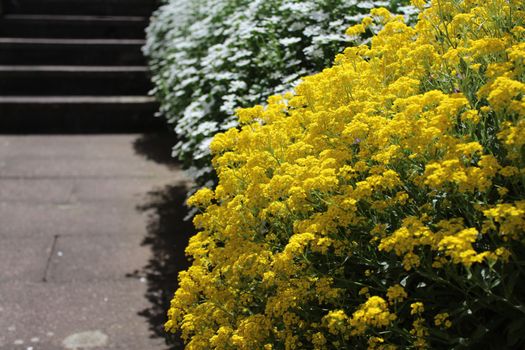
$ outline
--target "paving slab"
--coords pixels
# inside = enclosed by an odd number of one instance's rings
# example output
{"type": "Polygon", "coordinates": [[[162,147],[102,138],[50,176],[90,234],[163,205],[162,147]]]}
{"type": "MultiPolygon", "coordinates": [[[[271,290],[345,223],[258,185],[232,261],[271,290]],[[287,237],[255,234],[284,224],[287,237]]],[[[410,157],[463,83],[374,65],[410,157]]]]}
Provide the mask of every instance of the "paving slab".
{"type": "MultiPolygon", "coordinates": [[[[58,236],[54,248],[46,275],[46,281],[51,282],[88,282],[106,280],[119,280],[128,278],[135,271],[141,270],[148,262],[151,252],[148,247],[142,245],[143,237],[139,236],[118,238],[112,235],[81,235],[77,236],[58,236]]],[[[135,277],[140,279],[140,275],[135,277]]]]}
{"type": "Polygon", "coordinates": [[[82,159],[77,157],[73,158],[55,158],[52,163],[47,159],[31,159],[15,157],[6,157],[4,161],[5,163],[1,170],[1,177],[10,179],[17,178],[81,178],[141,178],[169,176],[163,169],[153,169],[147,163],[139,162],[133,162],[125,158],[82,159]]]}
{"type": "MultiPolygon", "coordinates": [[[[137,155],[133,145],[145,137],[141,135],[133,134],[127,134],[123,135],[118,134],[114,135],[91,135],[87,136],[77,135],[28,135],[22,136],[0,135],[0,156],[5,156],[7,155],[26,159],[28,158],[39,159],[46,158],[55,160],[63,158],[76,159],[80,158],[85,159],[126,159],[141,163],[145,162],[144,158],[137,155]]],[[[166,153],[170,155],[170,150],[166,148],[166,153]]],[[[159,167],[160,170],[165,167],[159,167]]],[[[177,143],[173,140],[173,144],[177,143]]]]}
{"type": "Polygon", "coordinates": [[[62,180],[50,179],[19,179],[0,179],[0,202],[38,204],[48,203],[61,204],[69,202],[74,189],[75,181],[63,179],[62,180]]]}
{"type": "Polygon", "coordinates": [[[0,273],[0,295],[4,289],[1,286],[14,281],[41,282],[44,277],[48,261],[53,245],[54,237],[50,236],[46,237],[3,238],[1,238],[0,261],[1,270],[0,273]]]}
{"type": "Polygon", "coordinates": [[[147,221],[147,215],[139,213],[135,209],[141,202],[123,201],[116,201],[103,204],[98,202],[84,204],[80,203],[50,204],[28,204],[16,202],[10,203],[0,202],[0,239],[7,236],[14,237],[33,237],[55,235],[81,235],[98,234],[124,236],[139,236],[144,234],[147,221]]]}
{"type": "Polygon", "coordinates": [[[174,171],[169,178],[157,178],[154,187],[150,178],[145,178],[90,179],[76,180],[72,198],[73,201],[84,204],[86,203],[116,201],[133,201],[133,203],[141,203],[147,199],[145,194],[153,191],[157,188],[163,187],[169,184],[178,183],[182,184],[186,183],[187,179],[181,171],[174,171]]]}
{"type": "Polygon", "coordinates": [[[9,288],[1,286],[0,301],[0,349],[13,350],[26,350],[32,346],[34,350],[82,350],[86,349],[101,350],[111,349],[134,350],[158,350],[167,348],[161,339],[154,339],[150,337],[148,326],[138,314],[148,306],[146,299],[139,297],[145,293],[146,285],[138,280],[131,279],[124,281],[111,281],[79,283],[40,283],[22,282],[10,283],[9,288]],[[89,344],[96,346],[74,348],[75,335],[81,335],[91,336],[89,344]]]}
{"type": "MultiPolygon", "coordinates": [[[[146,158],[137,156],[133,144],[140,138],[136,135],[95,135],[82,138],[78,136],[50,135],[46,136],[0,136],[0,178],[10,179],[23,178],[75,178],[79,179],[108,178],[137,178],[160,177],[173,178],[173,170],[166,166],[160,166],[154,167],[146,158]]],[[[165,152],[169,154],[170,149],[166,148],[165,152]]]]}
{"type": "MultiPolygon", "coordinates": [[[[0,178],[0,203],[22,203],[29,205],[56,204],[54,205],[92,204],[96,202],[118,202],[133,201],[138,202],[142,201],[147,193],[153,190],[152,179],[148,177],[142,178],[80,178],[76,177],[70,178],[0,178]]],[[[178,183],[184,184],[187,180],[182,172],[174,172],[171,177],[155,179],[155,187],[161,187],[169,184],[178,183]]]]}
{"type": "Polygon", "coordinates": [[[0,138],[0,167],[3,162],[4,158],[10,153],[10,137],[3,136],[1,137],[0,138]]]}

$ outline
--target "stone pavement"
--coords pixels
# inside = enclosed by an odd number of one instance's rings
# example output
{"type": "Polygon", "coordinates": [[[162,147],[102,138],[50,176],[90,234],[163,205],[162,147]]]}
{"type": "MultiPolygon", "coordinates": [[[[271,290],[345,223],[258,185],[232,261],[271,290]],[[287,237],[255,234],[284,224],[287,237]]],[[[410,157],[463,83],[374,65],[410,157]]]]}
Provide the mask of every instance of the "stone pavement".
{"type": "MultiPolygon", "coordinates": [[[[173,288],[176,282],[173,261],[179,261],[183,265],[182,251],[189,232],[168,232],[160,226],[170,220],[161,216],[171,213],[174,192],[181,208],[186,181],[181,171],[169,161],[169,142],[162,145],[162,154],[148,143],[156,139],[138,135],[48,135],[44,136],[0,136],[0,349],[14,350],[97,349],[154,350],[168,348],[160,337],[166,302],[170,298],[160,288],[164,273],[169,272],[167,283],[173,288]],[[154,236],[159,232],[176,239],[165,240],[154,236]],[[176,260],[165,260],[171,251],[177,251],[176,260]],[[166,201],[157,206],[159,198],[166,201]]],[[[186,229],[180,214],[168,229],[174,231],[186,229]]]]}

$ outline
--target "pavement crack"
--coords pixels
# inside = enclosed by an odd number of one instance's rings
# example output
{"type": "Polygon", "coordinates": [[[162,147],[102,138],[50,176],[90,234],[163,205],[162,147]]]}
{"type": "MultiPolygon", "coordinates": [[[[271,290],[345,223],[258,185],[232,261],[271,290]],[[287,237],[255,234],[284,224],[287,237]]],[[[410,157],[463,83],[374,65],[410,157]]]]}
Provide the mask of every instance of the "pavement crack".
{"type": "Polygon", "coordinates": [[[43,277],[42,280],[42,282],[47,283],[48,281],[48,274],[52,259],[55,253],[58,240],[60,236],[61,235],[54,235],[53,240],[52,246],[46,264],[43,277]]]}
{"type": "Polygon", "coordinates": [[[73,183],[70,190],[68,194],[67,201],[66,199],[65,203],[61,203],[64,205],[69,205],[74,204],[76,203],[77,185],[76,183],[73,183]]]}

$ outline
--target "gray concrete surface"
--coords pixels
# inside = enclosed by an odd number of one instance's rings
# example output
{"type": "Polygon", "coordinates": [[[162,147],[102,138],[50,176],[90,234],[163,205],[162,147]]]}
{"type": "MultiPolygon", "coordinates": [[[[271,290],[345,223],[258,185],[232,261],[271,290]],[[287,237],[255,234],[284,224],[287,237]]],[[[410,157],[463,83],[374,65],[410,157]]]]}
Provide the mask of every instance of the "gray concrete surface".
{"type": "MultiPolygon", "coordinates": [[[[146,296],[152,292],[147,275],[140,272],[155,259],[153,248],[144,243],[151,217],[146,209],[139,209],[147,201],[148,193],[170,186],[181,188],[186,184],[184,176],[176,166],[164,164],[158,161],[158,155],[144,154],[135,145],[140,141],[141,135],[49,136],[0,136],[0,349],[12,350],[99,349],[153,350],[168,348],[163,339],[155,336],[150,321],[138,313],[151,306],[146,296]]],[[[169,159],[170,150],[166,147],[165,152],[160,158],[169,159]]]]}

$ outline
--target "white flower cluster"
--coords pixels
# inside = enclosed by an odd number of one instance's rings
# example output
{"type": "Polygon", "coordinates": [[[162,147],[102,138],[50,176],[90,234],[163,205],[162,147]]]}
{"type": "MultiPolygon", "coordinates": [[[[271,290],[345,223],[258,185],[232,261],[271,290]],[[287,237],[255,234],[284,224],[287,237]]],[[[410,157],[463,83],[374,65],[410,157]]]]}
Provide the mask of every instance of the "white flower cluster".
{"type": "Polygon", "coordinates": [[[321,70],[330,64],[336,53],[349,44],[349,38],[344,35],[345,29],[365,17],[371,8],[381,6],[413,18],[415,12],[406,0],[377,1],[339,0],[169,0],[157,10],[147,31],[147,43],[143,50],[149,58],[155,86],[153,92],[161,102],[160,114],[173,124],[179,141],[174,148],[173,155],[182,160],[187,168],[192,168],[197,181],[200,185],[213,178],[208,146],[213,136],[217,133],[236,126],[235,109],[262,103],[271,95],[289,90],[298,82],[298,78],[321,70]]]}

